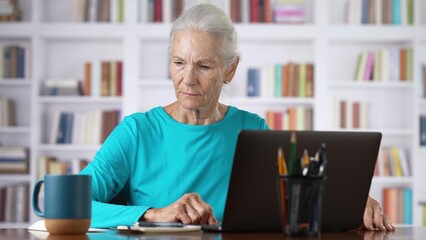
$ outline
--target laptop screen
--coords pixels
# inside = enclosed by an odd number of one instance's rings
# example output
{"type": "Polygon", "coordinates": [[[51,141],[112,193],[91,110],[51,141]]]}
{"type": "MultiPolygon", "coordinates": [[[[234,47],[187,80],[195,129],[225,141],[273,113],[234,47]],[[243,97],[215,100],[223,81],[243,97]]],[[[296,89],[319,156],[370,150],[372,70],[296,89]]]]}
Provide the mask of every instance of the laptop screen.
{"type": "MultiPolygon", "coordinates": [[[[348,230],[357,228],[362,225],[363,215],[381,140],[381,133],[375,132],[337,132],[315,131],[295,131],[297,138],[297,156],[300,157],[306,148],[311,156],[316,152],[322,142],[326,144],[328,165],[325,171],[327,178],[324,187],[321,224],[323,231],[348,230]]],[[[289,144],[292,131],[261,131],[245,130],[240,132],[238,137],[231,177],[222,226],[222,231],[282,231],[276,180],[277,174],[277,151],[279,147],[283,148],[286,160],[288,157],[289,144]]]]}

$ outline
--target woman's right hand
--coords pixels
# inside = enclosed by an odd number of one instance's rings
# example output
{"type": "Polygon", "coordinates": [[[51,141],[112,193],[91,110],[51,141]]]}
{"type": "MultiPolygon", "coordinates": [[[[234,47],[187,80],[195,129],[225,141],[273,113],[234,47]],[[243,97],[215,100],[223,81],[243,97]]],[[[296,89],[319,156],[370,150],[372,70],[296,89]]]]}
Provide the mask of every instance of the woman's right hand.
{"type": "Polygon", "coordinates": [[[156,208],[148,209],[143,216],[141,220],[151,222],[181,222],[185,224],[217,224],[218,222],[214,215],[212,207],[208,204],[196,193],[187,193],[175,202],[167,207],[161,208],[156,208]]]}

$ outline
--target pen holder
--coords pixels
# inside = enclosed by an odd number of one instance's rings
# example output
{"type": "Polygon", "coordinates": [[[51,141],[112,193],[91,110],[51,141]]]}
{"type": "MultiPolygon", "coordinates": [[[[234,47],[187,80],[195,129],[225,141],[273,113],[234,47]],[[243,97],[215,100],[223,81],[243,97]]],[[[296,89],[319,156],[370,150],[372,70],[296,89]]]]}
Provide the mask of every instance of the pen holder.
{"type": "Polygon", "coordinates": [[[320,235],[321,227],[321,217],[322,195],[325,178],[324,176],[296,176],[278,175],[277,182],[278,180],[278,191],[279,201],[283,225],[282,226],[284,234],[289,236],[298,235],[303,235],[316,236],[320,235]]]}

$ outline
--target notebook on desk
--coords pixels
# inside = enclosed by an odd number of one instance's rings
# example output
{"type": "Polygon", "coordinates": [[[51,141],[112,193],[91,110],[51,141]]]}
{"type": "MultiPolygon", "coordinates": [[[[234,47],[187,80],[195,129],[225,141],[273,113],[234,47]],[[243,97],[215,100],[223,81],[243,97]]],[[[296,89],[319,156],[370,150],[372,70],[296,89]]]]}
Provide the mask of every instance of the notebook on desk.
{"type": "MultiPolygon", "coordinates": [[[[297,156],[301,156],[305,147],[311,155],[316,152],[321,143],[326,143],[328,164],[325,173],[327,177],[323,194],[322,221],[322,230],[327,231],[356,229],[362,225],[365,206],[369,191],[381,140],[381,133],[375,132],[342,132],[296,131],[297,141],[297,156]]],[[[280,213],[278,201],[276,181],[277,167],[277,150],[279,146],[283,147],[284,151],[288,151],[291,131],[258,131],[246,130],[239,133],[234,159],[230,182],[221,230],[229,232],[248,231],[256,232],[269,231],[282,231],[280,213]]]]}

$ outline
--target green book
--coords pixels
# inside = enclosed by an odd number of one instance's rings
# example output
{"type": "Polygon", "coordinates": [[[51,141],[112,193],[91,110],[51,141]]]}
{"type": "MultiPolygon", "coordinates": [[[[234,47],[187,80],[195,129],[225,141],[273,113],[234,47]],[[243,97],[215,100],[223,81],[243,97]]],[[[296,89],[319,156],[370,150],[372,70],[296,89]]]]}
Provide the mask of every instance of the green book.
{"type": "Polygon", "coordinates": [[[413,70],[413,55],[412,48],[407,48],[406,51],[406,80],[409,81],[413,80],[412,74],[413,70]]]}

